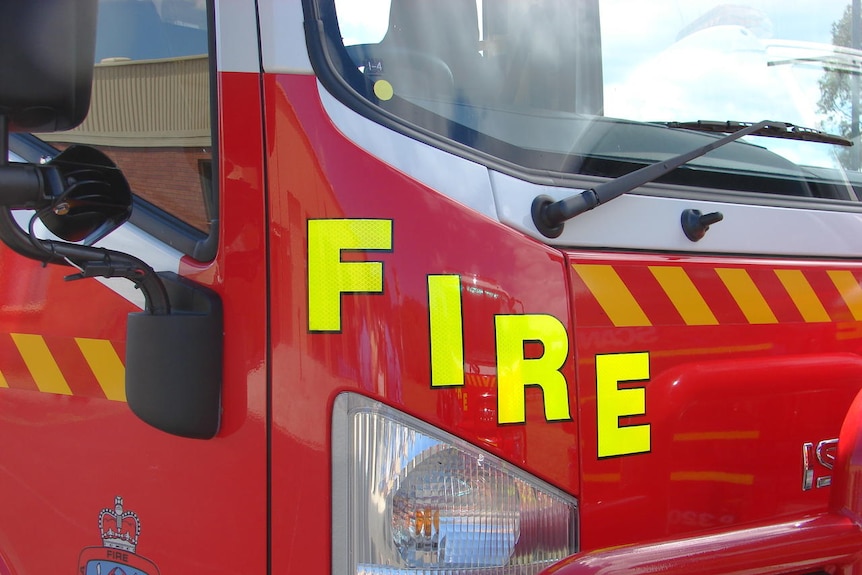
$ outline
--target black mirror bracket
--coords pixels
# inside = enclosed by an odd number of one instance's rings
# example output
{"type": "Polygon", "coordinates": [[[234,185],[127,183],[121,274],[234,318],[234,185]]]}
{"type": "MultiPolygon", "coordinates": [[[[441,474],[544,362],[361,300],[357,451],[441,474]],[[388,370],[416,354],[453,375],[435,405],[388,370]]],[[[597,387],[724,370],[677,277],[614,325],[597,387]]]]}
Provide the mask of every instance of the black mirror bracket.
{"type": "Polygon", "coordinates": [[[107,249],[85,246],[58,241],[37,239],[22,230],[15,220],[11,208],[4,206],[0,203],[0,240],[11,249],[21,255],[44,263],[67,265],[78,269],[78,273],[69,275],[64,279],[71,281],[88,277],[123,277],[130,280],[140,289],[145,299],[147,312],[156,315],[167,315],[171,313],[171,305],[165,286],[151,267],[141,260],[128,254],[107,249]]]}
{"type": "MultiPolygon", "coordinates": [[[[45,165],[8,163],[8,118],[0,113],[0,240],[18,254],[45,263],[68,265],[78,269],[78,273],[66,277],[67,281],[89,277],[125,277],[141,289],[146,301],[146,308],[149,313],[163,315],[170,314],[170,303],[164,286],[150,266],[138,258],[124,253],[86,245],[105,235],[126,220],[131,210],[131,194],[125,180],[110,160],[97,150],[80,147],[70,148],[45,165]],[[37,238],[32,233],[32,222],[49,215],[58,233],[68,232],[75,240],[83,240],[85,245],[37,238]],[[74,204],[84,205],[84,232],[78,227],[65,226],[62,218],[70,214],[74,204]],[[22,209],[37,210],[31,220],[30,233],[25,232],[16,222],[11,212],[22,209]],[[109,205],[110,214],[98,212],[99,202],[107,203],[116,200],[119,206],[109,205]],[[87,190],[86,200],[71,193],[82,189],[87,190]],[[106,221],[94,224],[93,213],[106,221]]],[[[80,212],[70,217],[83,217],[80,212]]]]}
{"type": "Polygon", "coordinates": [[[8,160],[9,154],[9,121],[7,116],[0,112],[0,204],[13,209],[35,209],[49,201],[55,191],[59,195],[62,186],[57,169],[29,164],[10,164],[8,160]]]}
{"type": "Polygon", "coordinates": [[[26,164],[12,165],[5,163],[0,166],[0,197],[3,205],[15,209],[34,209],[52,200],[52,191],[62,191],[61,177],[58,171],[53,167],[26,164]]]}

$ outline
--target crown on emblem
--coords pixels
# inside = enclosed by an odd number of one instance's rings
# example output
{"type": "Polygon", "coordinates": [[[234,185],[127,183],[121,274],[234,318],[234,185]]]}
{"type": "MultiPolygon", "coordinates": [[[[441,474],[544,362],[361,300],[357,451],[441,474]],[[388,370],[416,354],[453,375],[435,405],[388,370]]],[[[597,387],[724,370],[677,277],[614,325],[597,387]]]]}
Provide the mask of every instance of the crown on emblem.
{"type": "Polygon", "coordinates": [[[99,525],[103,546],[113,548],[125,550],[134,553],[140,532],[140,522],[136,513],[124,510],[122,497],[116,496],[114,509],[104,508],[99,515],[99,525]]]}

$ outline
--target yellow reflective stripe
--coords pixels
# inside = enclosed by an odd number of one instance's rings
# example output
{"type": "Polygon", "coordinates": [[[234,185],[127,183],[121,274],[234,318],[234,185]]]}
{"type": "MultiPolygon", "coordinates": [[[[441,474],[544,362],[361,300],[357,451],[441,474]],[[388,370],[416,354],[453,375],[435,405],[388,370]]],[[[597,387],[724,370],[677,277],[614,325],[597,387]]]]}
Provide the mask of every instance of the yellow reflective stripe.
{"type": "Polygon", "coordinates": [[[827,273],[835,286],[838,290],[844,302],[847,306],[855,320],[862,321],[862,288],[851,271],[828,271],[827,273]]]}
{"type": "Polygon", "coordinates": [[[8,382],[6,381],[5,376],[4,377],[1,371],[0,373],[0,388],[9,388],[8,382]]]}
{"type": "Polygon", "coordinates": [[[683,268],[667,266],[649,266],[650,271],[659,283],[687,325],[718,325],[718,321],[701,295],[683,268]]]}
{"type": "Polygon", "coordinates": [[[810,323],[821,322],[830,322],[831,319],[816,294],[814,290],[803,274],[801,270],[775,270],[775,274],[785,288],[805,321],[810,323]]]}
{"type": "MultiPolygon", "coordinates": [[[[630,290],[614,266],[606,264],[572,264],[573,268],[613,325],[617,327],[652,326],[651,322],[641,305],[650,303],[636,289],[630,290]]],[[[651,265],[647,267],[686,325],[719,325],[719,321],[710,305],[692,280],[684,266],[673,265],[667,266],[651,265]]],[[[777,324],[778,320],[765,296],[745,268],[715,268],[715,272],[748,322],[752,324],[777,324]]],[[[827,296],[817,292],[802,269],[772,269],[805,322],[812,323],[828,323],[834,321],[825,304],[827,296]]],[[[855,320],[862,321],[862,287],[853,272],[846,270],[827,270],[828,275],[855,320]]],[[[783,293],[771,293],[770,297],[781,298],[783,293]]]]}
{"type": "Polygon", "coordinates": [[[124,367],[111,342],[107,340],[83,338],[75,338],[76,343],[100,386],[108,399],[119,401],[126,401],[124,367]]]}
{"type": "Polygon", "coordinates": [[[754,324],[772,324],[777,323],[777,319],[762,295],[745,269],[729,268],[717,268],[716,272],[745,316],[748,322],[754,324]]]}
{"type": "Polygon", "coordinates": [[[651,326],[651,323],[631,293],[611,265],[576,264],[572,266],[616,327],[634,327],[651,326]]]}
{"type": "Polygon", "coordinates": [[[66,395],[73,394],[45,342],[41,336],[29,334],[10,334],[19,351],[39,390],[45,392],[66,395]]]}

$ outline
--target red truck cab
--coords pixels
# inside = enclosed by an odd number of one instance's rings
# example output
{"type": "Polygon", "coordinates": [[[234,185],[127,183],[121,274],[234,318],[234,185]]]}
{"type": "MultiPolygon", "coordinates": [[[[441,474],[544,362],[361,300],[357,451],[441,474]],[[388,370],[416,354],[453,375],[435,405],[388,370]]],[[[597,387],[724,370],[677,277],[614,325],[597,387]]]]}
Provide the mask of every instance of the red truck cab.
{"type": "Polygon", "coordinates": [[[76,569],[81,574],[381,574],[860,573],[862,545],[859,436],[862,380],[862,184],[859,133],[860,9],[852,3],[589,0],[206,0],[56,0],[0,7],[0,42],[17,58],[0,61],[0,112],[4,162],[0,174],[0,575],[29,575],[76,569]]]}

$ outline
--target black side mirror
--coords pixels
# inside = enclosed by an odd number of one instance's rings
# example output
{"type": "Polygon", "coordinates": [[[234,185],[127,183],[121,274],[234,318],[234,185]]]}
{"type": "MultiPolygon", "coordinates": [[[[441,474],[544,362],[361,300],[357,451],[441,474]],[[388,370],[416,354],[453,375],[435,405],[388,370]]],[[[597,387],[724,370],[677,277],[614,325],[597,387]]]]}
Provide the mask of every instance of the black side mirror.
{"type": "Polygon", "coordinates": [[[223,323],[220,299],[216,293],[175,275],[159,274],[145,262],[132,255],[90,245],[124,223],[131,213],[132,197],[128,183],[113,163],[101,151],[85,146],[72,146],[42,165],[8,163],[8,131],[44,132],[71,129],[83,120],[89,108],[95,41],[97,0],[0,0],[0,241],[21,255],[47,263],[74,266],[80,272],[66,277],[67,281],[93,277],[123,277],[135,283],[146,299],[145,312],[130,314],[127,322],[126,388],[129,407],[140,419],[161,430],[183,437],[207,439],[217,435],[221,414],[223,323]],[[12,214],[13,210],[35,210],[28,232],[18,226],[12,214]],[[32,232],[37,217],[59,240],[38,238],[32,232]]]}
{"type": "Polygon", "coordinates": [[[95,48],[97,0],[40,0],[36,1],[12,1],[0,3],[0,37],[3,48],[0,52],[0,115],[7,117],[10,131],[43,132],[71,129],[80,123],[86,116],[89,106],[95,48]]]}

